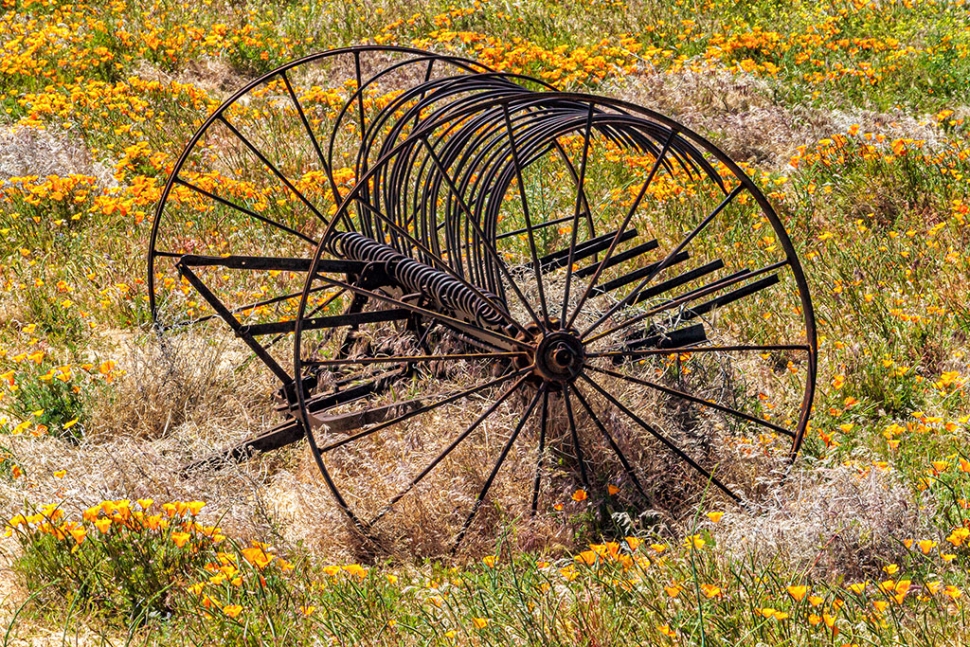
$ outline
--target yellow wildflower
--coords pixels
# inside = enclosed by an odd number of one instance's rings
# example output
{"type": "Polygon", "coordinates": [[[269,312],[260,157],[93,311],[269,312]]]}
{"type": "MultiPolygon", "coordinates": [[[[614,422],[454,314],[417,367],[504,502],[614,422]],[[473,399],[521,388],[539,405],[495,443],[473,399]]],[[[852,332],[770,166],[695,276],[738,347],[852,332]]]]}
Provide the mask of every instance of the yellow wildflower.
{"type": "Polygon", "coordinates": [[[235,618],[239,616],[242,611],[242,607],[239,605],[226,605],[223,609],[223,613],[227,616],[231,618],[235,618]]]}
{"type": "Polygon", "coordinates": [[[701,592],[708,598],[712,598],[719,597],[723,594],[720,588],[714,585],[710,584],[701,584],[700,586],[701,592]]]}
{"type": "Polygon", "coordinates": [[[246,561],[255,566],[260,570],[264,568],[272,561],[275,556],[266,552],[262,547],[253,547],[243,548],[241,552],[246,561]]]}
{"type": "Polygon", "coordinates": [[[804,598],[808,591],[808,587],[801,585],[799,586],[788,586],[787,589],[788,594],[797,602],[801,602],[803,598],[804,598]]]}

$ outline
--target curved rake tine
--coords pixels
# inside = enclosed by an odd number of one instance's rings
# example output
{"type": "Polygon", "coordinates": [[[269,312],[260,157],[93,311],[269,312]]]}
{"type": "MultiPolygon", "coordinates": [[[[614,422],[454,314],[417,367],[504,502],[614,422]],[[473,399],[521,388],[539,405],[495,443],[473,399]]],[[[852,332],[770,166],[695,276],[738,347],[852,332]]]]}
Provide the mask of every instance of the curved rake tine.
{"type": "Polygon", "coordinates": [[[466,220],[473,228],[484,247],[510,284],[518,298],[536,324],[541,325],[539,318],[529,302],[522,293],[518,285],[514,280],[504,262],[485,235],[470,209],[460,195],[457,188],[437,157],[431,145],[425,137],[421,139],[427,149],[430,157],[434,162],[439,172],[445,180],[457,202],[466,215],[466,220]]]}
{"type": "Polygon", "coordinates": [[[359,204],[379,218],[392,230],[398,235],[406,239],[408,243],[432,259],[436,268],[443,271],[469,289],[476,291],[479,297],[501,314],[505,320],[524,334],[527,334],[527,330],[490,297],[479,290],[446,263],[436,254],[403,228],[379,210],[356,197],[352,196],[359,204]]]}

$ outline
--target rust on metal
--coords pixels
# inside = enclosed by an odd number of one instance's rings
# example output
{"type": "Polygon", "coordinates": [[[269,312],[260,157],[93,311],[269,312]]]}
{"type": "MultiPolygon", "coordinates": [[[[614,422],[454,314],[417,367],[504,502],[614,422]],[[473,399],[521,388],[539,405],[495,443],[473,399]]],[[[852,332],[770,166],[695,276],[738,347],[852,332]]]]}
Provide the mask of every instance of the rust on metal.
{"type": "Polygon", "coordinates": [[[153,317],[160,332],[222,321],[279,380],[281,423],[268,431],[186,468],[212,468],[305,439],[335,501],[363,533],[372,535],[408,496],[428,496],[423,483],[502,415],[511,420],[462,509],[453,513],[452,545],[460,545],[509,462],[517,461],[527,443],[535,464],[520,478],[533,516],[571,481],[588,491],[630,484],[629,506],[655,504],[645,460],[657,451],[737,502],[751,491],[720,462],[728,455],[795,457],[806,430],[815,386],[817,341],[807,284],[791,240],[766,198],[739,166],[703,138],[663,115],[619,99],[559,90],[540,80],[491,70],[473,61],[403,47],[356,47],[330,51],[289,63],[239,90],[207,120],[188,144],[163,191],[152,232],[148,279],[153,317]],[[427,453],[418,440],[398,471],[406,474],[395,489],[374,486],[376,501],[355,490],[337,456],[374,446],[411,424],[427,425],[443,416],[456,416],[454,429],[427,453]],[[331,74],[336,101],[320,102],[317,81],[331,74]],[[452,389],[421,392],[428,380],[458,381],[452,389]],[[774,396],[766,380],[790,382],[774,396]]]}

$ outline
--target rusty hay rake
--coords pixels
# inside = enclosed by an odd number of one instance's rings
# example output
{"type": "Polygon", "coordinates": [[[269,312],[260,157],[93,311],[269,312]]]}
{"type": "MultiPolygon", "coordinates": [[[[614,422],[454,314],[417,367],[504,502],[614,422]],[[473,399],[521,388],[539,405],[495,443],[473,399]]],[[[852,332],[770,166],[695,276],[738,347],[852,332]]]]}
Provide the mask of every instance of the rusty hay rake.
{"type": "Polygon", "coordinates": [[[487,533],[498,518],[543,517],[586,497],[604,513],[637,513],[709,489],[735,502],[754,499],[795,456],[806,429],[814,390],[817,346],[811,300],[794,247],[768,200],[740,167],[700,136],[654,111],[617,99],[560,91],[536,79],[491,70],[472,60],[395,47],[357,47],[330,51],[290,63],[245,86],[212,114],[190,140],[164,188],[152,231],[148,278],[153,316],[160,331],[227,326],[279,381],[279,426],[191,467],[214,466],[306,438],[325,485],[354,525],[369,537],[408,539],[415,522],[441,546],[457,548],[472,529],[487,533]]]}

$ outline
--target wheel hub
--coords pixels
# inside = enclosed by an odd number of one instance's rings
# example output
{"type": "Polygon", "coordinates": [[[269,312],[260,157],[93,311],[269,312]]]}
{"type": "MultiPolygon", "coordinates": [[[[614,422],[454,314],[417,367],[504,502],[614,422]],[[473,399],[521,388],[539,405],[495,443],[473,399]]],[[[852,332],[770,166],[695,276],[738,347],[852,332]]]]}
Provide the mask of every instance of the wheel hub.
{"type": "Polygon", "coordinates": [[[585,364],[585,349],[583,343],[575,333],[570,331],[556,331],[544,335],[537,344],[534,357],[535,373],[544,380],[561,383],[571,381],[581,374],[585,364]]]}

